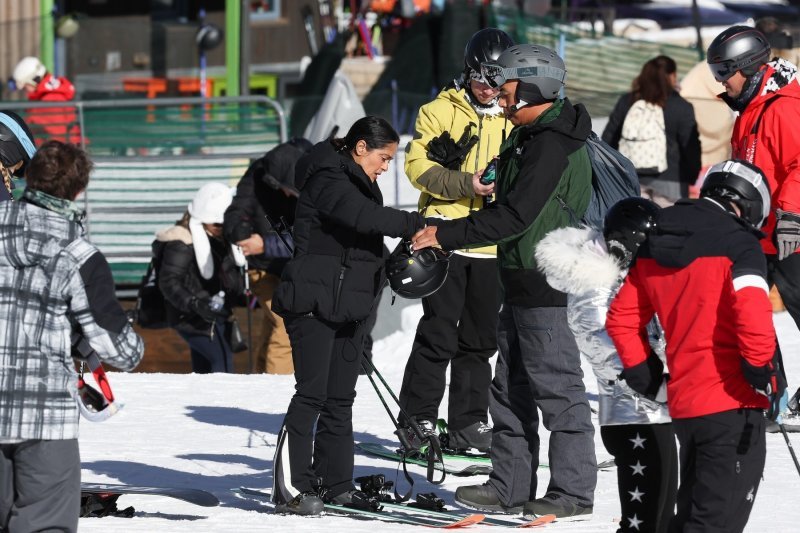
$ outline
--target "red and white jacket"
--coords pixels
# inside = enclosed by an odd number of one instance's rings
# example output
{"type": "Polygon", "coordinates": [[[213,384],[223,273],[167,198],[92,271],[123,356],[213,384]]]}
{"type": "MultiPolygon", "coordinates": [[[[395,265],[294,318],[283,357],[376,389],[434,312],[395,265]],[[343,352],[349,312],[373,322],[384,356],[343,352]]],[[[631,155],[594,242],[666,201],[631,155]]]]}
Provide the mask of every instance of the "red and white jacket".
{"type": "Polygon", "coordinates": [[[771,212],[762,230],[767,236],[760,241],[764,252],[773,255],[777,253],[772,237],[776,222],[775,209],[800,214],[800,83],[796,66],[782,59],[777,59],[762,67],[765,72],[759,91],[735,121],[732,137],[732,158],[745,160],[758,166],[767,177],[771,193],[771,212]],[[759,120],[757,131],[753,133],[754,127],[759,120]]]}
{"type": "Polygon", "coordinates": [[[667,362],[670,378],[668,385],[668,404],[671,418],[689,418],[741,408],[766,408],[768,402],[745,380],[741,368],[741,358],[756,366],[762,366],[772,360],[777,345],[766,281],[766,260],[754,232],[711,199],[683,200],[660,212],[657,228],[642,248],[607,315],[606,328],[616,347],[625,368],[633,367],[645,361],[650,351],[645,327],[657,312],[665,333],[667,362]]]}
{"type": "MultiPolygon", "coordinates": [[[[81,134],[77,115],[73,107],[52,107],[50,108],[29,109],[27,122],[41,142],[53,139],[63,142],[80,143],[81,134]]],[[[28,95],[29,101],[46,102],[67,102],[73,100],[76,91],[72,83],[64,77],[55,77],[48,73],[36,86],[36,90],[28,95]]]]}

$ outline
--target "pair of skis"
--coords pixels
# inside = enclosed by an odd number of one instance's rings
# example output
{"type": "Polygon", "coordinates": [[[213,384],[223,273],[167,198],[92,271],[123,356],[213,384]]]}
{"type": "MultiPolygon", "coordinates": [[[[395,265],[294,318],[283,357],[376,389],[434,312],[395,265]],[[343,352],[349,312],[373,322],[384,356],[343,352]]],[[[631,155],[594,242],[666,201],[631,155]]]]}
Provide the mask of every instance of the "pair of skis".
{"type": "MultiPolygon", "coordinates": [[[[398,503],[380,502],[383,510],[368,510],[332,504],[325,504],[326,513],[364,519],[373,519],[385,522],[399,523],[437,528],[450,529],[462,528],[477,524],[511,527],[526,528],[542,526],[555,520],[555,515],[546,515],[531,521],[519,521],[491,518],[481,514],[464,514],[420,508],[398,503]]],[[[254,498],[266,504],[270,503],[271,496],[269,491],[242,487],[235,491],[241,495],[254,498]]]]}

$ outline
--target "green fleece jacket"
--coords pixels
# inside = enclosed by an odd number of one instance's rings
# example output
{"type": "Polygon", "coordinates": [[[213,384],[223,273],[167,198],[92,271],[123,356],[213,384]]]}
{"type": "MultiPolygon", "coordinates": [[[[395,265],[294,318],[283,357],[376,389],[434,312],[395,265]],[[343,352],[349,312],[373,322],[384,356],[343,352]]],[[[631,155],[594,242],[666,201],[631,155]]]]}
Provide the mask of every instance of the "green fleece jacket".
{"type": "Polygon", "coordinates": [[[558,100],[532,123],[515,128],[501,148],[497,185],[497,201],[489,207],[460,220],[437,222],[437,238],[444,249],[455,249],[474,244],[498,243],[498,261],[506,304],[524,307],[566,306],[566,295],[551,288],[535,265],[534,248],[543,236],[554,229],[571,225],[574,217],[580,218],[588,206],[591,196],[592,169],[585,143],[591,131],[591,118],[581,104],[573,105],[566,99],[558,100]]]}

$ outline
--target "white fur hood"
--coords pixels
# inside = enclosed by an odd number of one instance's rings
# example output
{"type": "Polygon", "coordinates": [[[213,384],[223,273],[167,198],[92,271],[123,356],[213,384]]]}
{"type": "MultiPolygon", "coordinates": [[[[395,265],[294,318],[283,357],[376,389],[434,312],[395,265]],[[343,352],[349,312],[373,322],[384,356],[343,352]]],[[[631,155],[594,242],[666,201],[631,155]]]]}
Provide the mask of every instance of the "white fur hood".
{"type": "Polygon", "coordinates": [[[580,294],[593,289],[614,287],[622,273],[618,263],[607,253],[602,233],[594,229],[565,227],[550,232],[536,245],[535,258],[539,268],[546,276],[549,284],[557,290],[572,294],[580,294]]]}
{"type": "Polygon", "coordinates": [[[193,241],[191,232],[183,226],[175,225],[160,230],[156,232],[156,240],[163,242],[175,241],[177,240],[182,242],[187,245],[192,245],[193,241]]]}

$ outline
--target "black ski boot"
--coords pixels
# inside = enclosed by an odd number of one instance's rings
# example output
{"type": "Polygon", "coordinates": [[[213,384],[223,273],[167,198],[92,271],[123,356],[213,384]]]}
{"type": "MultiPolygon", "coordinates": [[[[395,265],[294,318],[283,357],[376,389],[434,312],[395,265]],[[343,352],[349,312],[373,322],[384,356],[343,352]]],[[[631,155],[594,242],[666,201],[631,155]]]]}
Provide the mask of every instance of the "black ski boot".
{"type": "Polygon", "coordinates": [[[311,515],[318,515],[322,513],[324,509],[324,505],[322,500],[315,491],[307,491],[299,494],[288,502],[283,504],[277,504],[274,511],[279,514],[294,514],[306,516],[311,515]]]}
{"type": "Polygon", "coordinates": [[[401,443],[398,453],[411,456],[420,454],[429,443],[428,440],[429,437],[436,437],[436,430],[434,422],[428,420],[416,421],[423,438],[421,440],[415,431],[411,427],[407,426],[400,428],[405,434],[409,447],[407,448],[401,443]]]}
{"type": "Polygon", "coordinates": [[[449,440],[448,442],[449,448],[458,451],[465,451],[474,449],[481,453],[488,453],[491,447],[492,433],[492,427],[482,421],[478,421],[471,425],[459,430],[449,429],[449,440]]]}

